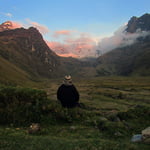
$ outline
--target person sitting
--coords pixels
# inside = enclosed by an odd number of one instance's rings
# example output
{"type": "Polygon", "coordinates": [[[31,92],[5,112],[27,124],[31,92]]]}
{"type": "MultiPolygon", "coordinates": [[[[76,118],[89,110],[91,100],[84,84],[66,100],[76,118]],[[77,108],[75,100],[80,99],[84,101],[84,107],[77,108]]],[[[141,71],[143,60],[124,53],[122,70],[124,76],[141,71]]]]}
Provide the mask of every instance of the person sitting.
{"type": "Polygon", "coordinates": [[[79,94],[75,86],[73,85],[72,80],[70,75],[66,76],[65,77],[63,83],[58,89],[57,92],[57,98],[61,103],[63,107],[69,108],[73,108],[79,105],[79,94]]]}

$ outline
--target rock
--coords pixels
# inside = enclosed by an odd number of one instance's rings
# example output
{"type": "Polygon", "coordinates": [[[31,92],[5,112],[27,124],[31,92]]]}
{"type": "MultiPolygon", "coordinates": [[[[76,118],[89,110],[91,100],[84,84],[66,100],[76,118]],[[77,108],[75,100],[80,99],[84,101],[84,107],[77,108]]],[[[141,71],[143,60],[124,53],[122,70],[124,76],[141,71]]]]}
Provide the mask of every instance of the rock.
{"type": "Polygon", "coordinates": [[[133,135],[132,139],[130,140],[133,142],[141,142],[142,140],[142,134],[136,134],[138,135],[133,135]]]}
{"type": "Polygon", "coordinates": [[[142,130],[142,134],[143,138],[150,138],[150,127],[145,128],[147,129],[142,130]]]}
{"type": "Polygon", "coordinates": [[[39,123],[32,123],[29,128],[28,131],[29,134],[33,134],[38,133],[41,131],[41,128],[39,123]]]}
{"type": "Polygon", "coordinates": [[[116,122],[120,122],[121,121],[119,117],[118,116],[114,114],[114,115],[107,116],[109,117],[107,118],[111,121],[116,122]]]}
{"type": "Polygon", "coordinates": [[[143,141],[147,143],[150,143],[150,127],[145,128],[147,129],[142,130],[142,133],[143,141]]]}
{"type": "Polygon", "coordinates": [[[99,120],[100,121],[108,121],[108,119],[104,117],[100,117],[99,120]]]}
{"type": "Polygon", "coordinates": [[[114,135],[118,137],[122,136],[122,134],[118,131],[117,133],[116,131],[114,135]]]}
{"type": "Polygon", "coordinates": [[[20,128],[16,128],[16,130],[20,130],[20,128]]]}
{"type": "Polygon", "coordinates": [[[75,126],[71,126],[70,128],[71,130],[75,130],[77,128],[75,126]]]}

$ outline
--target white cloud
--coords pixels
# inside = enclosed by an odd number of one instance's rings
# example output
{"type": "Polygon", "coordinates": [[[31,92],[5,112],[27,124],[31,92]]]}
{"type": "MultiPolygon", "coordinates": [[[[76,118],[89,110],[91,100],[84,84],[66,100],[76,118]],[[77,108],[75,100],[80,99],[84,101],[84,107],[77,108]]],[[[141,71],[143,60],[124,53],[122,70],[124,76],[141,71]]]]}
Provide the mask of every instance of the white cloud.
{"type": "Polygon", "coordinates": [[[6,12],[8,13],[4,12],[0,12],[1,15],[2,13],[2,15],[10,18],[14,16],[10,13],[8,12],[6,12]]]}
{"type": "Polygon", "coordinates": [[[27,27],[32,26],[36,28],[41,32],[39,33],[46,34],[50,32],[50,30],[48,29],[49,28],[44,25],[40,24],[37,22],[31,21],[30,19],[26,19],[26,23],[27,22],[25,26],[29,26],[27,27]]]}
{"type": "Polygon", "coordinates": [[[139,29],[134,33],[130,33],[126,32],[127,25],[125,25],[121,27],[115,32],[114,32],[113,36],[104,38],[100,40],[98,44],[97,49],[100,50],[101,53],[105,53],[114,49],[118,47],[122,47],[130,45],[136,42],[137,38],[140,37],[144,37],[148,35],[149,33],[150,35],[150,33],[146,31],[142,31],[139,29]]]}
{"type": "Polygon", "coordinates": [[[12,18],[10,17],[14,16],[10,13],[5,13],[5,16],[12,18]]]}

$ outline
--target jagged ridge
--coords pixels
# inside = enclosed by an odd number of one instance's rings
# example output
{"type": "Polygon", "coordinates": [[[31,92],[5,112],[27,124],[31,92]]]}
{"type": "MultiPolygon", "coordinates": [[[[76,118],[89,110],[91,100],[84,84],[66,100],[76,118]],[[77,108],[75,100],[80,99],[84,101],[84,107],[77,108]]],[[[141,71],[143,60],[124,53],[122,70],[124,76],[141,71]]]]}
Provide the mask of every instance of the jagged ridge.
{"type": "Polygon", "coordinates": [[[43,39],[42,36],[36,28],[31,27],[28,29],[20,28],[12,30],[6,30],[2,32],[0,32],[0,42],[1,46],[0,49],[0,53],[1,57],[5,58],[5,59],[31,74],[33,76],[37,76],[49,77],[54,75],[58,65],[59,65],[59,58],[47,45],[43,39]]]}

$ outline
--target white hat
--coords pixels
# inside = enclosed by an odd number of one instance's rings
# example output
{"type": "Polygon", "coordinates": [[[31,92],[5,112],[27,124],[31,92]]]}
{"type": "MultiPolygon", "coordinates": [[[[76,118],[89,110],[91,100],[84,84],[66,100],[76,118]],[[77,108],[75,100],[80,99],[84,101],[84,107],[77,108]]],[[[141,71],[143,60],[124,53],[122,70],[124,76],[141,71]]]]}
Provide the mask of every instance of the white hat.
{"type": "Polygon", "coordinates": [[[66,75],[65,78],[65,80],[71,80],[71,76],[70,75],[66,75]]]}
{"type": "Polygon", "coordinates": [[[64,84],[67,85],[72,85],[72,80],[70,75],[66,75],[64,79],[64,84]]]}

